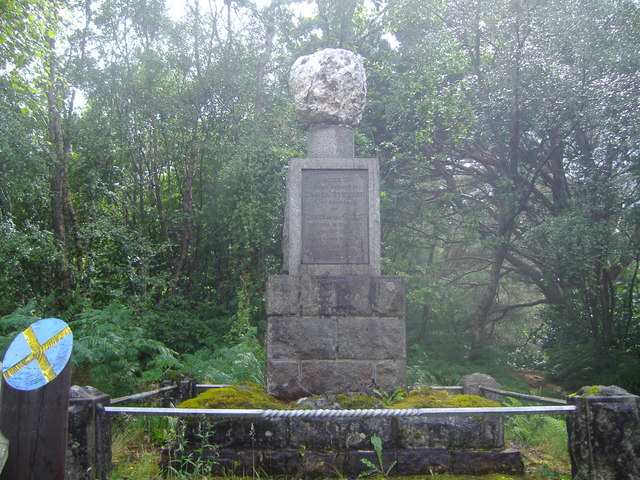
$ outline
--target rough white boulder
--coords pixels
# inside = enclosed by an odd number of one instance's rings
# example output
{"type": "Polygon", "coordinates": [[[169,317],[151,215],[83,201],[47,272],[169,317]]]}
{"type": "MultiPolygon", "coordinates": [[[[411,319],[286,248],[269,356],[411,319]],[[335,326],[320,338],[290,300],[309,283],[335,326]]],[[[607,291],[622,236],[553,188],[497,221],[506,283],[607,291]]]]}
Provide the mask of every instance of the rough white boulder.
{"type": "Polygon", "coordinates": [[[294,101],[295,109],[300,121],[306,125],[321,123],[354,126],[358,124],[362,116],[366,98],[366,77],[362,57],[350,51],[342,49],[326,49],[298,58],[291,68],[289,79],[289,85],[294,101]]]}

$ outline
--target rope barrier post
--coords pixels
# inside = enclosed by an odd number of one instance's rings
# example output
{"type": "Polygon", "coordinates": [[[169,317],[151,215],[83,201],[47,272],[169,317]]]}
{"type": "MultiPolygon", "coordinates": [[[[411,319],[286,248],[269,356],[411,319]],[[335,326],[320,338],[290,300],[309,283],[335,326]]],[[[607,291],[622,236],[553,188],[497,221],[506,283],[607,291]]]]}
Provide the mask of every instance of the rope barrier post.
{"type": "Polygon", "coordinates": [[[569,403],[575,404],[575,411],[568,416],[567,424],[569,451],[572,467],[572,479],[577,480],[606,479],[623,479],[640,478],[640,415],[640,397],[630,394],[617,386],[592,386],[582,388],[576,395],[568,398],[569,403]]]}
{"type": "Polygon", "coordinates": [[[179,405],[181,403],[196,396],[196,381],[194,378],[181,376],[178,380],[167,380],[162,382],[162,386],[169,385],[175,385],[176,388],[170,391],[164,392],[162,398],[162,403],[163,407],[167,407],[179,405]]]}
{"type": "Polygon", "coordinates": [[[9,441],[9,453],[0,480],[31,480],[36,479],[65,480],[65,459],[67,447],[68,404],[71,364],[69,360],[73,343],[71,331],[66,323],[58,319],[45,319],[36,322],[23,332],[17,335],[7,351],[2,364],[3,376],[2,399],[0,415],[0,429],[9,441]]]}
{"type": "Polygon", "coordinates": [[[110,416],[104,410],[110,403],[109,396],[90,386],[82,387],[74,386],[70,388],[69,411],[69,422],[67,468],[67,475],[66,480],[107,480],[111,469],[112,451],[111,441],[112,437],[110,416]]]}

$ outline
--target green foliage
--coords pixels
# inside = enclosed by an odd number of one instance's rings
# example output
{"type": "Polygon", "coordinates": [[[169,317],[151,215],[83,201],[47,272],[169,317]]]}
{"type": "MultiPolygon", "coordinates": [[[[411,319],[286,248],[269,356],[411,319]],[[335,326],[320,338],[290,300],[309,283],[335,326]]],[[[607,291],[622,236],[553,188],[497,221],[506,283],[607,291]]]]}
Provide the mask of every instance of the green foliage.
{"type": "Polygon", "coordinates": [[[373,435],[370,440],[377,458],[377,464],[365,458],[361,458],[361,462],[370,469],[361,474],[365,476],[376,475],[381,475],[384,477],[388,476],[397,463],[394,459],[386,468],[383,459],[383,454],[382,441],[380,437],[373,435]]]}
{"type": "Polygon", "coordinates": [[[384,405],[390,406],[402,400],[405,394],[404,390],[400,387],[396,387],[393,391],[389,393],[385,392],[381,392],[380,390],[374,389],[373,392],[376,396],[378,396],[384,405]]]}
{"type": "Polygon", "coordinates": [[[218,455],[216,446],[207,442],[210,436],[209,425],[205,423],[199,425],[199,430],[193,433],[192,437],[196,438],[196,445],[191,439],[189,442],[189,452],[185,454],[186,446],[183,442],[185,439],[181,436],[178,437],[178,444],[176,450],[177,458],[170,461],[169,470],[171,477],[181,480],[196,479],[206,478],[211,475],[216,464],[215,457],[218,455]]]}
{"type": "Polygon", "coordinates": [[[151,242],[107,213],[95,213],[88,229],[82,232],[84,239],[91,248],[85,272],[85,282],[87,293],[95,305],[106,305],[114,300],[125,304],[136,304],[149,305],[170,287],[170,280],[167,272],[162,270],[158,252],[151,242]]]}
{"type": "Polygon", "coordinates": [[[579,343],[573,342],[568,342],[562,345],[557,344],[547,350],[547,369],[567,388],[574,391],[586,385],[598,384],[619,386],[634,394],[640,394],[640,380],[637,374],[640,368],[640,358],[635,354],[626,353],[617,349],[604,347],[598,343],[592,342],[579,343]]]}
{"type": "Polygon", "coordinates": [[[264,349],[256,337],[256,328],[250,328],[240,339],[239,343],[231,346],[221,346],[215,349],[211,348],[204,348],[192,354],[187,354],[183,356],[182,360],[186,368],[200,381],[228,385],[244,381],[259,383],[264,383],[264,349]]]}
{"type": "Polygon", "coordinates": [[[0,318],[0,352],[6,352],[10,344],[18,333],[22,332],[34,322],[41,319],[37,314],[37,305],[35,299],[31,299],[26,305],[15,310],[11,313],[0,318]]]}
{"type": "Polygon", "coordinates": [[[140,322],[149,337],[161,342],[170,348],[182,354],[193,354],[204,348],[215,350],[221,345],[225,345],[224,338],[232,323],[230,319],[229,307],[223,307],[214,302],[191,302],[179,297],[171,295],[166,295],[157,303],[140,315],[140,322]]]}
{"type": "MultiPolygon", "coordinates": [[[[520,450],[525,450],[534,448],[543,451],[553,457],[564,461],[568,461],[568,439],[565,419],[544,415],[514,415],[509,417],[505,422],[505,440],[520,450]]],[[[507,399],[507,406],[520,406],[521,403],[513,399],[507,399]]]]}
{"type": "Polygon", "coordinates": [[[480,372],[493,376],[506,389],[516,391],[528,391],[529,388],[527,384],[519,380],[512,375],[512,369],[509,365],[509,357],[497,346],[492,349],[487,348],[487,354],[483,362],[472,362],[462,356],[460,352],[465,351],[461,348],[447,346],[445,342],[430,344],[435,348],[424,351],[420,345],[410,347],[410,358],[407,369],[408,384],[416,383],[426,385],[444,386],[457,385],[461,378],[467,375],[480,372]]]}
{"type": "Polygon", "coordinates": [[[47,40],[55,37],[56,16],[58,4],[51,0],[14,0],[3,2],[0,6],[0,65],[3,69],[8,68],[24,68],[35,60],[43,57],[46,51],[47,40]]]}
{"type": "Polygon", "coordinates": [[[52,236],[49,232],[36,225],[26,222],[21,228],[17,228],[12,218],[0,218],[0,235],[3,239],[0,243],[0,276],[2,280],[0,288],[0,314],[6,314],[36,295],[43,296],[50,292],[51,284],[47,279],[53,277],[55,259],[59,256],[52,236]],[[32,273],[36,270],[40,272],[39,276],[34,277],[32,273]]]}
{"type": "Polygon", "coordinates": [[[78,315],[78,319],[69,323],[74,335],[74,350],[73,359],[75,367],[75,376],[103,391],[112,395],[118,395],[133,392],[140,383],[145,384],[161,380],[169,370],[182,368],[182,364],[178,361],[176,353],[160,342],[148,338],[143,329],[136,324],[134,310],[113,301],[103,309],[86,308],[78,315]]]}

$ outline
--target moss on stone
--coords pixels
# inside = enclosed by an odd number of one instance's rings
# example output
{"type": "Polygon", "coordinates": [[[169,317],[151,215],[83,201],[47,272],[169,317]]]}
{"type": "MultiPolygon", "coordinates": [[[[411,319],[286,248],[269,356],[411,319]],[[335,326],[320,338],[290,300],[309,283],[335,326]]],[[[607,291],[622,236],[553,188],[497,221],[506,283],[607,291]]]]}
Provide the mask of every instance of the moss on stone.
{"type": "Polygon", "coordinates": [[[390,408],[396,409],[419,408],[439,408],[448,406],[448,404],[452,396],[450,393],[444,390],[437,390],[426,387],[423,387],[416,390],[411,391],[400,401],[392,405],[390,408]]]}
{"type": "MultiPolygon", "coordinates": [[[[178,408],[188,408],[253,409],[289,409],[293,408],[308,409],[313,407],[303,405],[295,407],[268,394],[263,386],[248,382],[243,382],[232,386],[209,389],[199,395],[180,404],[178,408]]],[[[456,395],[443,390],[439,390],[424,387],[409,392],[403,399],[387,408],[401,409],[412,408],[454,408],[477,407],[489,407],[500,406],[496,402],[474,395],[456,395]]],[[[370,409],[385,408],[378,398],[364,394],[340,394],[332,396],[338,408],[347,409],[370,409]]],[[[315,408],[330,408],[325,406],[315,408]]]]}
{"type": "Polygon", "coordinates": [[[501,405],[496,402],[486,398],[474,395],[468,395],[463,394],[459,395],[454,395],[451,401],[451,406],[459,408],[487,407],[498,407],[501,405]]]}
{"type": "Polygon", "coordinates": [[[352,409],[373,409],[382,408],[382,403],[375,397],[363,394],[356,394],[350,395],[340,394],[335,396],[337,401],[340,404],[341,408],[349,410],[352,409]]]}
{"type": "Polygon", "coordinates": [[[444,390],[437,390],[426,387],[421,388],[410,392],[404,399],[390,407],[396,409],[419,408],[456,408],[479,407],[495,407],[500,405],[498,403],[476,395],[458,395],[452,394],[444,390]]]}
{"type": "Polygon", "coordinates": [[[586,388],[584,392],[582,394],[583,397],[592,396],[598,396],[600,393],[600,386],[596,385],[594,385],[586,388]]]}
{"type": "Polygon", "coordinates": [[[249,382],[243,382],[229,387],[215,388],[207,390],[196,397],[181,403],[178,408],[199,408],[203,409],[210,408],[243,409],[286,409],[290,408],[288,404],[279,400],[272,396],[267,394],[263,386],[249,382]]]}

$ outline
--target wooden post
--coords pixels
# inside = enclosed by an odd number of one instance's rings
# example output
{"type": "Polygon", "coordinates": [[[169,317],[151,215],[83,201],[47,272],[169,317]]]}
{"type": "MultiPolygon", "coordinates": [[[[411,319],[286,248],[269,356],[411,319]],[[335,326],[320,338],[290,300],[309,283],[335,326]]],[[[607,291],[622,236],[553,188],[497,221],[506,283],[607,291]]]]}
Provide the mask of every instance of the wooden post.
{"type": "Polygon", "coordinates": [[[56,378],[42,387],[29,391],[16,390],[3,380],[1,409],[0,414],[0,430],[9,441],[9,454],[5,466],[0,475],[0,480],[65,480],[65,459],[67,443],[68,403],[70,381],[71,361],[66,366],[56,378]]]}
{"type": "Polygon", "coordinates": [[[8,457],[0,476],[0,480],[64,480],[68,422],[68,405],[71,365],[70,358],[74,336],[67,324],[60,319],[48,318],[36,322],[14,338],[4,357],[2,367],[2,399],[0,410],[0,430],[9,441],[8,457]]]}

